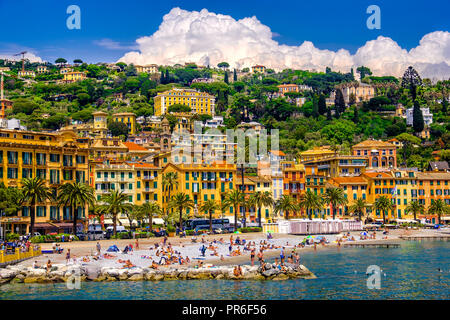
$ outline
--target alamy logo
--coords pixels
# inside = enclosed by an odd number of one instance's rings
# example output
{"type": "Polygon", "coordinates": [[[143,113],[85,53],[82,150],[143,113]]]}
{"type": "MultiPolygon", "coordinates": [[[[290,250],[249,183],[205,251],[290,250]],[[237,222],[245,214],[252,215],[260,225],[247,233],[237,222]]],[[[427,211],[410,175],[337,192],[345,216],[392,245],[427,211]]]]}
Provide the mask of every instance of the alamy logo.
{"type": "Polygon", "coordinates": [[[81,29],[81,11],[79,6],[75,5],[71,5],[67,7],[66,13],[71,15],[67,18],[66,23],[66,25],[69,30],[77,29],[81,29]]]}
{"type": "Polygon", "coordinates": [[[368,277],[367,282],[367,288],[371,290],[376,289],[380,289],[381,287],[381,269],[379,266],[375,265],[370,265],[367,269],[366,274],[370,276],[368,277]]]}
{"type": "Polygon", "coordinates": [[[375,5],[371,5],[367,8],[366,13],[372,15],[368,17],[366,24],[368,29],[372,30],[375,29],[381,29],[381,11],[379,6],[375,5]]]}

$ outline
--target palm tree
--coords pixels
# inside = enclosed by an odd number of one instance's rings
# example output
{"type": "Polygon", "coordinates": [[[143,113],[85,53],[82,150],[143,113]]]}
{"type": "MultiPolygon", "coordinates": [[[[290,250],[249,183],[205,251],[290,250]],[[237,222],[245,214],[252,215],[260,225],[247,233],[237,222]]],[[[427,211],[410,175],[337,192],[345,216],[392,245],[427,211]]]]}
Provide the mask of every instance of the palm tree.
{"type": "Polygon", "coordinates": [[[194,204],[193,200],[190,199],[188,194],[182,193],[180,192],[173,196],[169,203],[169,207],[172,208],[178,208],[179,212],[179,227],[182,231],[183,211],[184,209],[193,208],[194,204]]]}
{"type": "Polygon", "coordinates": [[[29,202],[31,207],[30,214],[30,233],[32,237],[33,235],[35,221],[35,217],[36,207],[38,203],[44,202],[48,199],[52,198],[52,194],[48,187],[45,186],[45,180],[36,177],[34,178],[26,178],[22,180],[22,185],[23,185],[22,189],[23,197],[24,201],[29,202]]]}
{"type": "Polygon", "coordinates": [[[450,210],[450,207],[441,199],[437,199],[439,200],[436,200],[429,206],[428,211],[430,214],[434,214],[438,216],[438,223],[440,226],[441,222],[441,216],[448,214],[450,210]]]}
{"type": "Polygon", "coordinates": [[[362,217],[364,214],[367,204],[365,200],[361,198],[359,198],[349,207],[349,211],[354,214],[358,216],[360,221],[362,221],[362,217]]]}
{"type": "Polygon", "coordinates": [[[324,198],[325,202],[329,204],[331,208],[333,216],[333,220],[335,219],[336,215],[336,211],[338,206],[347,204],[348,202],[347,198],[345,196],[343,189],[335,187],[331,187],[326,189],[325,196],[324,198]]]}
{"type": "Polygon", "coordinates": [[[117,216],[121,213],[131,210],[131,204],[127,203],[128,199],[128,196],[122,192],[117,190],[112,190],[109,194],[103,195],[102,200],[105,204],[106,211],[108,215],[112,217],[113,223],[113,230],[115,236],[116,234],[116,226],[117,216]]]}
{"type": "Polygon", "coordinates": [[[288,220],[289,218],[289,212],[292,211],[297,211],[296,204],[291,196],[287,195],[282,195],[282,197],[275,202],[275,206],[274,208],[276,213],[284,212],[285,219],[288,220]]]}
{"type": "MultiPolygon", "coordinates": [[[[90,208],[90,215],[93,215],[94,217],[94,223],[96,218],[100,225],[101,223],[101,217],[105,215],[106,214],[106,210],[105,206],[94,203],[90,208]]],[[[102,230],[104,227],[102,223],[102,225],[102,230]]]]}
{"type": "Polygon", "coordinates": [[[261,218],[261,211],[263,206],[269,206],[273,205],[274,202],[271,193],[267,191],[261,192],[262,191],[257,191],[250,196],[250,202],[255,206],[258,208],[258,215],[259,227],[263,226],[262,225],[261,218]]]}
{"type": "Polygon", "coordinates": [[[178,186],[178,173],[176,172],[168,172],[168,173],[162,175],[162,181],[163,195],[167,195],[166,200],[167,206],[165,207],[166,211],[165,213],[167,214],[168,208],[168,203],[170,202],[171,198],[171,192],[175,186],[178,186]]]}
{"type": "Polygon", "coordinates": [[[384,196],[380,196],[380,197],[376,199],[374,204],[374,208],[383,212],[383,224],[387,223],[386,222],[386,212],[393,209],[393,205],[391,201],[388,197],[384,196]]]}
{"type": "Polygon", "coordinates": [[[87,205],[93,206],[95,200],[94,191],[92,187],[88,185],[83,183],[74,182],[72,183],[67,183],[59,186],[57,199],[59,204],[62,205],[70,206],[72,210],[73,220],[73,234],[76,234],[76,230],[78,214],[77,209],[79,207],[84,207],[87,205]]]}
{"type": "Polygon", "coordinates": [[[321,198],[316,194],[309,190],[304,194],[301,196],[300,201],[299,203],[301,207],[306,209],[308,216],[308,217],[311,221],[312,218],[312,210],[318,210],[322,208],[323,206],[323,202],[321,198]]]}
{"type": "Polygon", "coordinates": [[[215,200],[211,199],[207,200],[208,201],[203,202],[199,209],[201,210],[199,211],[207,212],[209,215],[210,229],[211,234],[212,232],[212,217],[214,212],[218,209],[219,209],[219,205],[217,204],[215,200]]]}
{"type": "Polygon", "coordinates": [[[424,205],[419,203],[418,201],[411,201],[405,209],[406,213],[413,213],[414,217],[414,220],[417,220],[417,214],[423,213],[425,208],[424,209],[424,205]]]}
{"type": "Polygon", "coordinates": [[[150,231],[153,231],[153,218],[161,215],[162,212],[160,207],[159,204],[153,201],[152,201],[144,203],[141,207],[143,209],[142,210],[146,215],[148,218],[149,223],[149,227],[150,231]]]}
{"type": "Polygon", "coordinates": [[[233,189],[232,191],[228,192],[224,200],[225,205],[228,206],[232,206],[234,210],[234,225],[235,232],[237,229],[237,217],[238,207],[243,203],[244,199],[244,194],[238,189],[233,189]]]}

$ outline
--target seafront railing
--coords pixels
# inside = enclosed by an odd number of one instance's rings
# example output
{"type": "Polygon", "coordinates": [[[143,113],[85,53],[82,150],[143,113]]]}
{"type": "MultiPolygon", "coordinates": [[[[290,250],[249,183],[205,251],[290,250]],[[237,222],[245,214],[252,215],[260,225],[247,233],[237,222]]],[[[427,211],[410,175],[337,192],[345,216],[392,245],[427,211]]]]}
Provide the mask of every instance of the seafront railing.
{"type": "Polygon", "coordinates": [[[38,256],[42,254],[40,245],[33,245],[31,246],[30,246],[28,251],[22,252],[19,248],[15,248],[15,249],[14,253],[9,253],[11,254],[6,253],[5,250],[0,250],[0,266],[2,265],[9,264],[13,264],[33,257],[38,256]]]}

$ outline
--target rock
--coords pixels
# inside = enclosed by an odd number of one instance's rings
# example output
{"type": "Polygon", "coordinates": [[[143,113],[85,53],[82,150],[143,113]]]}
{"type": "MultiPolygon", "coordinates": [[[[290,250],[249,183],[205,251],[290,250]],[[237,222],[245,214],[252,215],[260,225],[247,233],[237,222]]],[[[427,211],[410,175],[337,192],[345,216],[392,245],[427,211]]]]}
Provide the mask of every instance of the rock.
{"type": "Polygon", "coordinates": [[[156,273],[153,278],[154,281],[159,281],[164,279],[164,275],[162,274],[156,273]]]}
{"type": "Polygon", "coordinates": [[[115,277],[119,275],[119,271],[116,269],[108,269],[106,272],[107,275],[111,277],[115,277]]]}
{"type": "Polygon", "coordinates": [[[142,274],[138,274],[136,273],[132,275],[128,278],[128,281],[140,281],[144,280],[144,275],[142,274]]]}
{"type": "Polygon", "coordinates": [[[129,269],[127,273],[130,277],[131,276],[138,274],[143,274],[143,270],[140,268],[131,268],[133,269],[129,269]]]}
{"type": "Polygon", "coordinates": [[[262,275],[266,277],[270,277],[278,274],[279,272],[280,274],[280,271],[276,269],[271,269],[267,270],[263,272],[262,271],[262,275]]]}
{"type": "Polygon", "coordinates": [[[10,279],[14,278],[18,273],[19,275],[19,271],[15,270],[7,269],[5,269],[0,271],[0,278],[3,279],[10,279]]]}
{"type": "Polygon", "coordinates": [[[272,280],[278,281],[283,280],[288,280],[289,278],[289,276],[283,273],[279,273],[279,274],[272,278],[272,280]]]}
{"type": "Polygon", "coordinates": [[[84,269],[84,273],[87,275],[87,279],[90,280],[95,280],[100,274],[100,269],[97,267],[93,266],[89,266],[84,269]]]}
{"type": "Polygon", "coordinates": [[[220,280],[218,279],[224,279],[225,278],[224,274],[220,273],[222,274],[218,274],[215,278],[216,279],[220,280]]]}
{"type": "Polygon", "coordinates": [[[46,270],[42,269],[32,269],[28,272],[27,276],[34,277],[40,277],[45,275],[46,274],[46,270]]]}
{"type": "Polygon", "coordinates": [[[128,275],[125,273],[123,273],[119,275],[118,278],[118,279],[122,281],[127,280],[128,280],[128,275]]]}
{"type": "Polygon", "coordinates": [[[56,271],[51,271],[49,274],[49,276],[56,277],[63,277],[65,276],[65,272],[62,270],[58,270],[56,271]]]}
{"type": "Polygon", "coordinates": [[[107,276],[102,274],[97,277],[98,278],[93,279],[94,282],[98,282],[105,281],[107,278],[107,276]]]}
{"type": "Polygon", "coordinates": [[[28,277],[24,279],[24,283],[38,283],[39,278],[37,277],[28,277]]]}

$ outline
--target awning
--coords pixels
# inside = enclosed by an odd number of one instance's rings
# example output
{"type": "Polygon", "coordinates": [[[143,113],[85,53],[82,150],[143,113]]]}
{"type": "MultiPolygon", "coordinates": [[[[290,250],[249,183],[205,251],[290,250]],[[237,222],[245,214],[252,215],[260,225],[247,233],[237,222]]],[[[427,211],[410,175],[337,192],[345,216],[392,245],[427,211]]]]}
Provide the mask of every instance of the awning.
{"type": "Polygon", "coordinates": [[[448,221],[450,221],[450,216],[446,216],[448,217],[441,217],[441,220],[448,221]]]}
{"type": "Polygon", "coordinates": [[[52,229],[57,228],[53,225],[48,223],[36,223],[34,226],[35,229],[52,229]]]}
{"type": "MultiPolygon", "coordinates": [[[[59,228],[71,228],[73,225],[73,223],[51,223],[55,226],[59,228]]],[[[84,226],[80,223],[78,223],[77,226],[84,226]]]]}

